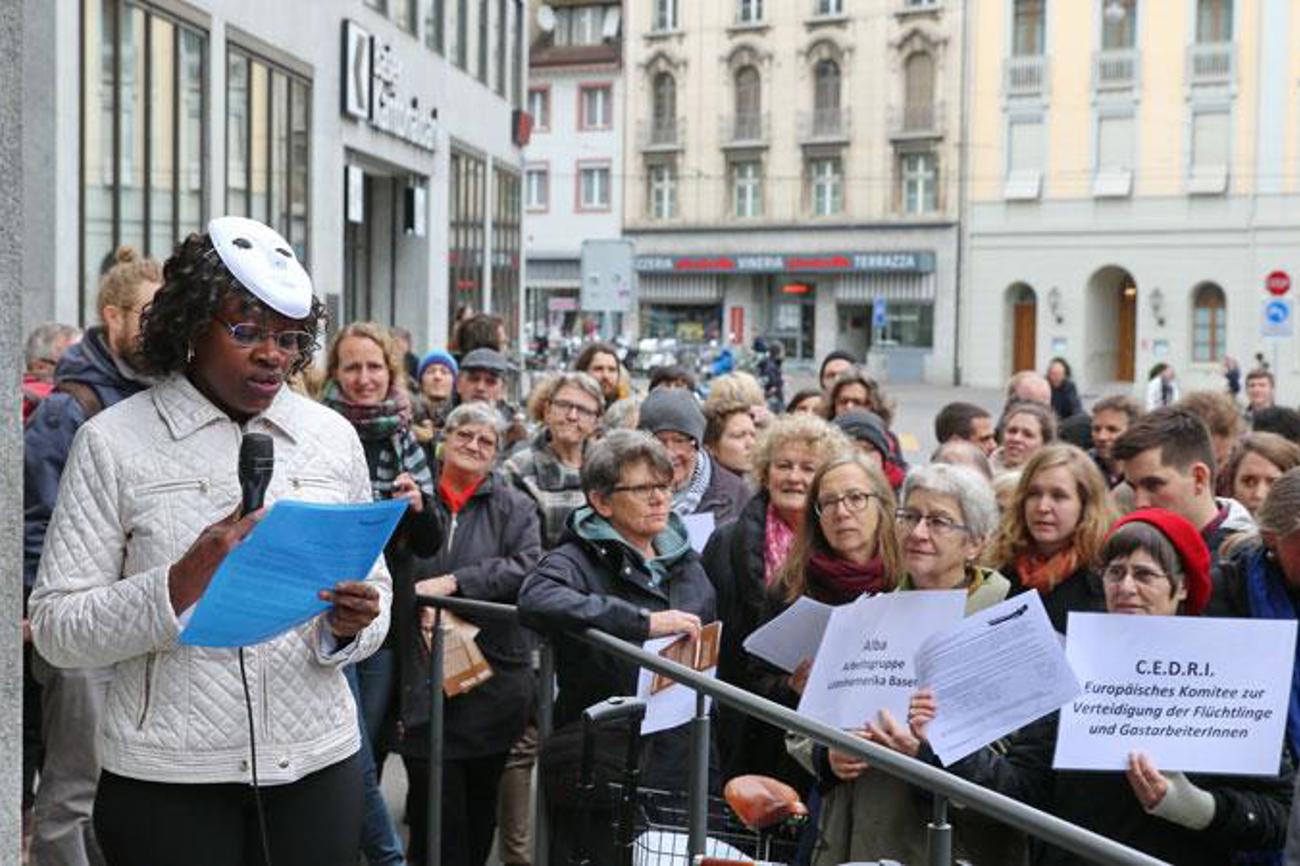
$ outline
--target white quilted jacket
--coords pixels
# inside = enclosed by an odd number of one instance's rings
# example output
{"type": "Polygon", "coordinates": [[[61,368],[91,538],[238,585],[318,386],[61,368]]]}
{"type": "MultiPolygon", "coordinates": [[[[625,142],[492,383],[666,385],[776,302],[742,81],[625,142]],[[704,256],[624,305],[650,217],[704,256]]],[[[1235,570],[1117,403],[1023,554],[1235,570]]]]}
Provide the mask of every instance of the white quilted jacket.
{"type": "MultiPolygon", "coordinates": [[[[236,651],[179,645],[180,626],[168,600],[167,573],[205,527],[234,512],[241,498],[236,464],[243,430],[181,376],[175,376],[98,414],[78,432],[65,469],[29,608],[36,647],[51,664],[67,667],[115,666],[115,673],[98,734],[103,768],[123,776],[170,783],[251,782],[248,722],[236,651]]],[[[381,591],[382,615],[338,652],[322,617],[244,652],[256,734],[259,784],[289,783],[350,756],[360,748],[354,705],[340,666],[366,657],[380,645],[390,623],[391,583],[382,556],[367,576],[381,591]]],[[[321,502],[369,502],[371,492],[364,452],[352,426],[340,415],[285,388],[264,413],[248,421],[244,430],[270,433],[274,440],[275,468],[266,503],[282,498],[321,502]]]]}

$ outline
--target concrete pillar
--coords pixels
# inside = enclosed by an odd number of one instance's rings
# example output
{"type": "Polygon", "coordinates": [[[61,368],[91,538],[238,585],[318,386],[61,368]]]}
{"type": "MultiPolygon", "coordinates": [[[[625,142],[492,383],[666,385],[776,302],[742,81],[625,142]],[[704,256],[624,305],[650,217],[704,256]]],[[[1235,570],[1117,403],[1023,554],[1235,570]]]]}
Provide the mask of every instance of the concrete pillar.
{"type": "Polygon", "coordinates": [[[0,5],[0,128],[6,131],[0,138],[0,348],[0,405],[11,407],[0,414],[0,562],[5,563],[0,578],[0,671],[0,743],[8,744],[0,752],[0,864],[19,863],[20,827],[21,748],[13,747],[21,742],[22,670],[20,632],[14,626],[21,617],[21,529],[22,451],[19,383],[21,379],[23,191],[22,137],[23,125],[23,0],[1,0],[0,5]]]}

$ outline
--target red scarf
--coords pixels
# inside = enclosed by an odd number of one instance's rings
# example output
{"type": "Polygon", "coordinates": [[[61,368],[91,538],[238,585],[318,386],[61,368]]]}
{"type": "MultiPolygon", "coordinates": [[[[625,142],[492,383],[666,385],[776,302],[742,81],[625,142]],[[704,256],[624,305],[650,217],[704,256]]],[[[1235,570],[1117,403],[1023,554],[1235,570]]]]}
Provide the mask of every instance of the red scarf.
{"type": "Polygon", "coordinates": [[[838,605],[851,602],[864,593],[875,593],[885,591],[891,588],[884,572],[884,564],[880,557],[875,557],[866,563],[862,564],[816,552],[810,559],[807,568],[807,581],[810,594],[829,604],[838,605]]]}
{"type": "Polygon", "coordinates": [[[483,481],[482,476],[467,487],[459,490],[454,489],[445,477],[439,479],[438,492],[448,506],[452,514],[458,514],[472,497],[483,481]]]}
{"type": "Polygon", "coordinates": [[[1048,557],[1043,557],[1034,553],[1025,553],[1015,559],[1015,567],[1021,583],[1025,588],[1037,590],[1041,594],[1046,595],[1076,572],[1079,564],[1077,551],[1072,547],[1068,547],[1048,557]]]}

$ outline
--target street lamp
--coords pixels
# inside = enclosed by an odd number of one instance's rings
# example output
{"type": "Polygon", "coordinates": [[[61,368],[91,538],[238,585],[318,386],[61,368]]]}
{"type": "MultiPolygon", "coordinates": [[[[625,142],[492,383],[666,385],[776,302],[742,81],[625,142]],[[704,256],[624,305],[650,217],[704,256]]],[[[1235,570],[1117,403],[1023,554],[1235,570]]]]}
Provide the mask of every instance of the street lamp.
{"type": "Polygon", "coordinates": [[[1164,313],[1164,298],[1162,290],[1156,286],[1149,295],[1151,311],[1159,327],[1164,327],[1166,321],[1164,313]]]}
{"type": "Polygon", "coordinates": [[[1048,300],[1049,310],[1057,326],[1063,325],[1063,316],[1061,310],[1061,292],[1058,286],[1053,286],[1048,293],[1048,300]]]}

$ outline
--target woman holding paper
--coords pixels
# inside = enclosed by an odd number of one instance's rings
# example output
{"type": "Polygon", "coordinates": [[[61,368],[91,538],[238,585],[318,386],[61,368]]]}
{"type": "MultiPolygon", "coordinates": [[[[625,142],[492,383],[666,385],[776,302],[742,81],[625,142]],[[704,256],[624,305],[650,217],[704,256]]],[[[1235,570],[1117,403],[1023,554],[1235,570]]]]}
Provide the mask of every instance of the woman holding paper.
{"type": "Polygon", "coordinates": [[[1051,623],[1058,632],[1065,632],[1069,611],[1103,611],[1104,595],[1100,577],[1092,566],[1114,516],[1105,481],[1094,461],[1083,451],[1071,445],[1060,443],[1042,447],[1025,465],[1013,497],[985,559],[1012,582],[1012,595],[1032,590],[1038,590],[1051,623]]]}
{"type": "MultiPolygon", "coordinates": [[[[493,470],[494,460],[505,439],[498,411],[486,402],[462,403],[447,416],[434,505],[448,529],[445,542],[435,555],[407,564],[395,557],[393,569],[411,572],[414,583],[398,582],[394,612],[395,632],[401,655],[400,697],[402,736],[398,745],[410,779],[405,809],[411,829],[408,859],[413,866],[426,862],[428,791],[429,699],[427,679],[434,610],[415,606],[414,594],[443,595],[514,604],[524,577],[541,556],[540,520],[535,502],[493,470]]],[[[532,668],[533,639],[516,621],[476,619],[467,614],[448,630],[447,640],[473,641],[488,668],[486,680],[448,698],[445,707],[442,862],[451,866],[481,866],[490,851],[495,828],[497,789],[509,750],[524,731],[536,689],[532,668]]]]}
{"type": "Polygon", "coordinates": [[[290,499],[321,503],[369,503],[372,497],[364,454],[354,429],[336,414],[284,387],[288,378],[310,365],[325,310],[289,243],[266,225],[239,217],[219,217],[182,241],[164,267],[164,284],[141,314],[140,356],[156,385],[99,413],[82,427],[69,457],[31,601],[33,638],[43,657],[60,666],[114,665],[97,739],[102,768],[94,811],[96,836],[109,866],[254,863],[303,864],[351,866],[357,862],[362,810],[359,727],[342,668],[375,652],[387,629],[391,582],[382,557],[364,574],[320,594],[329,609],[286,633],[243,649],[182,645],[182,624],[224,560],[254,528],[262,513],[240,514],[239,453],[245,432],[265,433],[274,441],[274,471],[264,501],[290,499]]]}
{"type": "MultiPolygon", "coordinates": [[[[1003,601],[1011,588],[1007,580],[996,572],[975,564],[984,544],[997,525],[997,508],[987,481],[969,468],[942,464],[914,468],[904,483],[901,503],[892,522],[897,536],[881,549],[896,549],[902,567],[895,591],[967,590],[967,615],[1003,601]]],[[[921,792],[890,775],[872,771],[859,759],[791,736],[788,741],[791,752],[818,775],[828,788],[821,810],[813,866],[830,866],[848,861],[897,860],[906,863],[925,863],[927,846],[925,830],[929,808],[921,792]]],[[[953,814],[954,855],[977,864],[1007,864],[1021,862],[1024,845],[1020,834],[967,811],[953,814]]],[[[883,712],[880,720],[865,720],[860,736],[879,741],[907,734],[902,724],[883,712]]]]}
{"type": "MultiPolygon", "coordinates": [[[[760,689],[751,679],[743,643],[764,617],[764,593],[774,582],[779,568],[787,560],[805,516],[810,484],[820,468],[833,456],[852,452],[850,441],[841,432],[821,418],[803,413],[775,417],[759,439],[753,455],[753,475],[759,490],[742,509],[737,519],[716,529],[702,554],[704,568],[717,594],[719,618],[724,622],[718,676],[725,681],[759,693],[760,689]]],[[[723,771],[726,777],[752,772],[771,774],[782,751],[772,749],[773,738],[781,735],[776,729],[720,706],[718,728],[723,771]]]]}
{"type": "MultiPolygon", "coordinates": [[[[1179,866],[1217,866],[1234,862],[1235,854],[1276,852],[1284,842],[1293,776],[1288,759],[1275,777],[1237,777],[1161,772],[1144,753],[1131,753],[1127,773],[1054,771],[1052,767],[1058,715],[1053,714],[1016,733],[1005,752],[987,747],[948,768],[951,772],[1179,866]]],[[[1159,509],[1142,509],[1117,520],[1100,553],[1106,608],[1109,613],[1152,616],[1200,615],[1211,595],[1209,553],[1197,529],[1182,516],[1159,509]]],[[[923,745],[928,724],[942,709],[931,693],[922,690],[911,700],[910,733],[895,732],[883,742],[896,749],[934,761],[933,754],[923,745]]],[[[1061,866],[1083,863],[1075,855],[1038,843],[1030,861],[1038,866],[1061,866]]]]}

